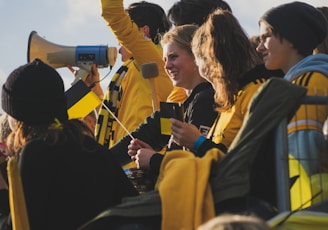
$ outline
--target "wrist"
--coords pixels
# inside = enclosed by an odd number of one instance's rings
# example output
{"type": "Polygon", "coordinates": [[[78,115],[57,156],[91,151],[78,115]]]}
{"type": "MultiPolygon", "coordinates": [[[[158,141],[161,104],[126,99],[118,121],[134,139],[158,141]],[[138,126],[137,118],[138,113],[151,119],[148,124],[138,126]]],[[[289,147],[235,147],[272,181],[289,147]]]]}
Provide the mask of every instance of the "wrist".
{"type": "Polygon", "coordinates": [[[195,141],[193,145],[193,149],[196,151],[198,151],[199,148],[206,139],[206,137],[204,136],[199,136],[196,141],[195,141]]]}

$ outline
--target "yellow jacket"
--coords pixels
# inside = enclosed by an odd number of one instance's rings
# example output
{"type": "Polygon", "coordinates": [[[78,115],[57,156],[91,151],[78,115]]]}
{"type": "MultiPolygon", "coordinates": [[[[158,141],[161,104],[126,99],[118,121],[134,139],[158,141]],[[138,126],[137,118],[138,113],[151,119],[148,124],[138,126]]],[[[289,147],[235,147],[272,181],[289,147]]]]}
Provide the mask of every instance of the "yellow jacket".
{"type": "Polygon", "coordinates": [[[209,183],[209,179],[212,163],[223,157],[225,155],[220,150],[213,148],[206,153],[204,157],[200,158],[196,157],[193,153],[187,151],[179,150],[170,151],[166,153],[161,165],[160,174],[157,181],[156,188],[159,192],[161,198],[162,208],[162,230],[169,230],[171,229],[182,230],[196,229],[201,224],[214,217],[215,216],[214,203],[211,188],[209,183]]]}
{"type": "MultiPolygon", "coordinates": [[[[162,50],[160,45],[156,45],[149,39],[144,37],[144,34],[139,29],[137,25],[133,23],[128,14],[125,12],[122,0],[102,0],[102,15],[108,23],[108,25],[116,37],[118,42],[133,54],[134,61],[129,67],[125,76],[121,83],[121,91],[122,95],[119,103],[118,118],[127,129],[129,131],[134,131],[143,120],[153,113],[151,88],[149,80],[143,78],[141,71],[141,66],[146,63],[155,62],[157,63],[159,71],[159,76],[154,79],[157,98],[157,102],[165,101],[173,88],[172,82],[164,71],[164,63],[162,59],[162,50]]],[[[116,121],[113,125],[114,135],[111,141],[111,146],[127,134],[125,131],[116,121]]]]}
{"type": "Polygon", "coordinates": [[[228,111],[221,113],[216,123],[212,126],[212,130],[209,133],[208,138],[213,140],[212,141],[217,144],[220,143],[224,144],[226,148],[229,148],[233,140],[237,134],[244,120],[244,116],[248,110],[248,105],[254,94],[257,90],[262,84],[266,80],[262,79],[258,79],[257,82],[251,82],[241,89],[238,93],[237,99],[233,107],[228,111]]]}
{"type": "MultiPolygon", "coordinates": [[[[322,128],[324,123],[328,116],[327,111],[327,105],[301,105],[297,111],[295,115],[290,122],[288,126],[288,133],[291,133],[295,131],[304,130],[316,130],[322,133],[322,128]]],[[[308,89],[307,96],[328,96],[328,77],[322,73],[318,72],[308,72],[301,75],[296,79],[292,83],[303,86],[308,89]]]]}

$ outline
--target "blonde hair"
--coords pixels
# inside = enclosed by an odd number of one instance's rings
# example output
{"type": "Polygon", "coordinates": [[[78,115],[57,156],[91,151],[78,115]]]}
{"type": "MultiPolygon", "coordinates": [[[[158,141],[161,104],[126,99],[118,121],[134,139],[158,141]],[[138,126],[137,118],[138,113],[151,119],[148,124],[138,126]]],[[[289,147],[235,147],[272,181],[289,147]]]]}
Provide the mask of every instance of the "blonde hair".
{"type": "Polygon", "coordinates": [[[219,9],[212,13],[207,20],[195,33],[192,43],[192,50],[195,56],[200,69],[201,74],[209,80],[213,85],[216,91],[215,96],[215,101],[218,105],[218,111],[227,111],[233,106],[238,92],[240,88],[238,81],[248,71],[262,62],[252,45],[248,37],[240,25],[237,19],[228,11],[219,9]]]}
{"type": "Polygon", "coordinates": [[[268,224],[263,220],[255,216],[237,215],[236,213],[235,215],[231,214],[223,214],[212,219],[200,226],[199,226],[197,230],[270,230],[273,228],[270,228],[268,224]]]}
{"type": "Polygon", "coordinates": [[[195,32],[198,28],[198,26],[189,24],[191,25],[184,25],[178,26],[163,35],[165,36],[162,37],[161,44],[162,46],[168,43],[173,42],[179,46],[181,48],[187,51],[192,54],[191,43],[193,36],[195,32]]]}

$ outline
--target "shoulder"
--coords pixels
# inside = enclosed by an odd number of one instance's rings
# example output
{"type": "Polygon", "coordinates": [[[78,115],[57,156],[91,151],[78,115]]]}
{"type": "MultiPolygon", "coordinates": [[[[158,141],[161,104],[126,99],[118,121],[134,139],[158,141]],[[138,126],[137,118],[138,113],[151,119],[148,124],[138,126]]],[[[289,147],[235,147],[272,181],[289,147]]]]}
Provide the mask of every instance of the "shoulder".
{"type": "Polygon", "coordinates": [[[293,79],[293,83],[307,87],[311,82],[328,82],[328,76],[327,76],[323,73],[315,71],[309,71],[300,75],[294,80],[293,79]]]}
{"type": "Polygon", "coordinates": [[[210,82],[204,82],[195,87],[195,88],[190,96],[192,98],[211,98],[214,102],[214,97],[215,91],[210,82]]]}
{"type": "Polygon", "coordinates": [[[53,146],[51,146],[44,141],[42,140],[36,139],[38,140],[32,140],[28,142],[27,143],[22,150],[21,155],[29,154],[37,154],[41,152],[47,151],[51,151],[53,148],[53,146]]]}
{"type": "Polygon", "coordinates": [[[55,159],[57,158],[60,159],[60,157],[57,150],[52,146],[46,143],[45,141],[41,140],[31,140],[25,145],[20,154],[19,162],[20,168],[23,174],[29,173],[26,171],[31,171],[31,169],[36,170],[48,167],[59,161],[55,159]]]}

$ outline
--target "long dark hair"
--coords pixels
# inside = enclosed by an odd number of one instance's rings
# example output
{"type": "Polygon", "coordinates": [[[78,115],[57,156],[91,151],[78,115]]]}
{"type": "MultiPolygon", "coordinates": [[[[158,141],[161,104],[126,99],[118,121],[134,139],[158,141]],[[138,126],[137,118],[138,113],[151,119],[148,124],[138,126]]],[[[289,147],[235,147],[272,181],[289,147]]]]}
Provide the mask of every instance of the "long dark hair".
{"type": "Polygon", "coordinates": [[[69,139],[73,140],[82,146],[87,135],[88,136],[93,136],[93,134],[89,128],[81,120],[77,119],[71,119],[73,120],[68,120],[61,123],[57,123],[37,125],[32,125],[19,121],[17,121],[15,129],[8,137],[6,142],[10,155],[19,157],[19,155],[22,149],[28,142],[32,140],[39,139],[44,141],[50,145],[55,145],[63,143],[69,139]]]}
{"type": "Polygon", "coordinates": [[[192,43],[192,48],[201,72],[213,85],[216,91],[215,96],[215,101],[218,106],[218,111],[225,111],[231,108],[234,104],[237,94],[240,89],[238,81],[245,73],[262,62],[252,45],[247,35],[235,17],[229,11],[223,10],[217,10],[210,15],[208,19],[197,31],[194,36],[192,43]]]}

